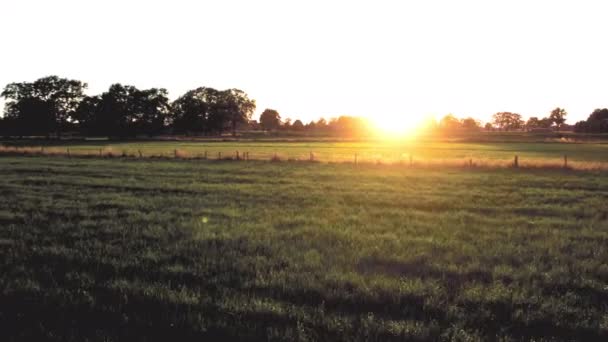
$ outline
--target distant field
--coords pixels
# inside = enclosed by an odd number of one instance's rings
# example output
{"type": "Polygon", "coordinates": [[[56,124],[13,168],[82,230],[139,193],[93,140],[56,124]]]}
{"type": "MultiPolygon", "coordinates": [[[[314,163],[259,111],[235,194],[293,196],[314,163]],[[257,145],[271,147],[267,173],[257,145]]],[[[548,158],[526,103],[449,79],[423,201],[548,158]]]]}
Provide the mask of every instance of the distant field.
{"type": "Polygon", "coordinates": [[[193,142],[159,141],[116,142],[108,141],[88,141],[70,143],[26,142],[5,142],[4,146],[14,146],[29,147],[34,151],[41,150],[41,145],[45,144],[44,153],[66,153],[68,147],[71,154],[102,155],[120,155],[125,154],[131,156],[158,156],[173,157],[176,153],[180,156],[191,158],[202,158],[206,155],[208,159],[227,158],[236,158],[237,152],[242,159],[247,152],[250,159],[269,160],[275,156],[280,159],[309,160],[312,154],[313,159],[324,162],[354,162],[356,157],[358,162],[409,163],[411,154],[413,162],[439,162],[443,161],[454,162],[510,162],[517,154],[522,162],[550,162],[560,164],[566,154],[571,162],[600,163],[608,163],[608,143],[526,142],[494,142],[474,143],[418,141],[392,142],[329,142],[241,141],[193,142]]]}
{"type": "MultiPolygon", "coordinates": [[[[0,157],[0,340],[114,341],[123,340],[262,340],[279,341],[500,340],[505,341],[608,340],[608,172],[498,169],[440,170],[364,165],[356,168],[349,164],[189,161],[118,159],[76,159],[41,157],[0,157]]],[[[462,159],[471,153],[488,158],[507,158],[514,154],[552,158],[567,153],[580,160],[606,160],[607,146],[562,144],[432,145],[412,147],[416,155],[462,159]]],[[[301,154],[312,150],[346,154],[372,147],[365,144],[308,144],[216,143],[213,148],[301,154]]],[[[212,146],[187,143],[112,144],[114,150],[143,148],[151,153],[176,148],[199,152],[212,146]]],[[[97,148],[98,144],[70,148],[97,148]]]]}

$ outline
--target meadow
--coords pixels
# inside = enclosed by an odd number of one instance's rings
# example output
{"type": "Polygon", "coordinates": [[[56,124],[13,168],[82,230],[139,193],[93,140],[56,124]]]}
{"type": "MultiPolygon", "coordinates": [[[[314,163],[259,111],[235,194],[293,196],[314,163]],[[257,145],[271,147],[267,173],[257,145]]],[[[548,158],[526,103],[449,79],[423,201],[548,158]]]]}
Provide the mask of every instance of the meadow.
{"type": "MultiPolygon", "coordinates": [[[[247,161],[184,160],[121,158],[74,158],[39,156],[0,156],[0,340],[103,341],[140,340],[343,341],[440,340],[557,341],[562,340],[607,341],[608,334],[608,172],[561,169],[465,168],[417,168],[404,165],[247,161]]],[[[428,149],[438,156],[477,153],[486,157],[519,155],[558,158],[567,150],[573,160],[606,162],[606,144],[457,145],[428,149]]],[[[201,145],[175,143],[113,144],[111,149],[180,149],[201,151],[201,145]]],[[[262,143],[235,146],[226,141],[215,148],[273,151],[262,143]]],[[[324,143],[327,149],[354,151],[365,147],[354,143],[324,143]]],[[[312,143],[294,143],[282,149],[307,154],[312,143]]]]}

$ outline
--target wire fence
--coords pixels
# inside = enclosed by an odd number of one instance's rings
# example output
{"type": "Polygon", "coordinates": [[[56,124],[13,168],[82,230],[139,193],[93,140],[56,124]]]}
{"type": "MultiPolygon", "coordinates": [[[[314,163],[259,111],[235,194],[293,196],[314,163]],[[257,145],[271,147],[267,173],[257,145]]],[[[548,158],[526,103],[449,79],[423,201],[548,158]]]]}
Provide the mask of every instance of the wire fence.
{"type": "Polygon", "coordinates": [[[72,158],[133,158],[194,160],[237,161],[267,161],[278,162],[282,161],[301,162],[346,163],[356,165],[367,165],[371,164],[386,165],[399,165],[413,167],[465,167],[469,168],[482,167],[539,168],[556,168],[586,170],[608,170],[608,162],[571,161],[567,154],[557,158],[538,158],[528,157],[522,158],[519,154],[515,154],[510,158],[484,158],[480,157],[452,158],[427,158],[410,153],[367,151],[358,151],[350,153],[302,151],[255,151],[239,150],[229,151],[225,149],[217,150],[212,149],[196,150],[191,150],[176,149],[163,151],[128,148],[123,149],[109,148],[89,148],[85,149],[65,147],[22,147],[0,146],[0,155],[24,155],[57,156],[72,158]]]}

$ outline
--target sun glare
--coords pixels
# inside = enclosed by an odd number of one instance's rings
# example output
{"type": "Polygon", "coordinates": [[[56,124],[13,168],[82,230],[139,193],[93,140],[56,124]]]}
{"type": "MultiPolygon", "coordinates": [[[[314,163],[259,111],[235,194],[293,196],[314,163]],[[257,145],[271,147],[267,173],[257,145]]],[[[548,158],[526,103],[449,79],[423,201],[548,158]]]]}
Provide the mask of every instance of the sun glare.
{"type": "Polygon", "coordinates": [[[422,116],[391,114],[384,115],[372,118],[372,122],[377,132],[381,137],[391,139],[406,138],[414,136],[423,128],[424,117],[422,116]]]}

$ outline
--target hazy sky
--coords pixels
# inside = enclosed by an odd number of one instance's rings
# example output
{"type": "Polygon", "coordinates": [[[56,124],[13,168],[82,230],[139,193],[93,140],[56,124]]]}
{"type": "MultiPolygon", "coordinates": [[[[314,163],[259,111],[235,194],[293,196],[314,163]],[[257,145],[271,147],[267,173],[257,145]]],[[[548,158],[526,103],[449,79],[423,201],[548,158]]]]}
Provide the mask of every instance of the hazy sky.
{"type": "Polygon", "coordinates": [[[606,1],[451,1],[351,1],[228,0],[216,1],[0,0],[0,86],[16,81],[30,81],[53,74],[89,82],[89,94],[101,93],[114,81],[141,87],[166,87],[172,99],[194,87],[241,88],[258,101],[258,113],[267,107],[275,108],[285,117],[313,119],[344,114],[387,117],[394,116],[416,118],[426,114],[442,115],[451,112],[459,116],[471,115],[483,119],[498,111],[515,111],[527,117],[547,115],[553,107],[562,106],[570,113],[568,122],[584,119],[596,107],[608,107],[608,33],[606,1]]]}

